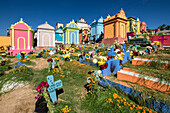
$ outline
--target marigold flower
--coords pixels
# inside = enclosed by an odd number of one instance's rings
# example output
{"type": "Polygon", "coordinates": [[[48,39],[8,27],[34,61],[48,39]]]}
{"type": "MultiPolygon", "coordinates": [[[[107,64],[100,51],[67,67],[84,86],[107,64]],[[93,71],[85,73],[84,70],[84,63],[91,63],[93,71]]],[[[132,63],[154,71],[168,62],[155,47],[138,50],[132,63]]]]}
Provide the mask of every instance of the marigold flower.
{"type": "Polygon", "coordinates": [[[131,110],[134,108],[130,107],[130,111],[131,110]]]}

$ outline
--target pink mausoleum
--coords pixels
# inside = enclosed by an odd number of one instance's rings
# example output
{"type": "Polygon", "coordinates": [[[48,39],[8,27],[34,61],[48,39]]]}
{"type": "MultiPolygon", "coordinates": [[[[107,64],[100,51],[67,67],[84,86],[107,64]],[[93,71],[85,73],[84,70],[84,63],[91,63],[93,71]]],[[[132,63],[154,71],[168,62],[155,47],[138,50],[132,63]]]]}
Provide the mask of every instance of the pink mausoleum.
{"type": "Polygon", "coordinates": [[[27,53],[29,53],[31,51],[35,52],[35,50],[33,48],[33,31],[25,22],[24,24],[22,17],[19,22],[18,22],[13,25],[12,24],[10,29],[11,45],[11,49],[8,51],[6,52],[13,54],[11,55],[15,55],[17,54],[21,51],[23,51],[27,53]]]}

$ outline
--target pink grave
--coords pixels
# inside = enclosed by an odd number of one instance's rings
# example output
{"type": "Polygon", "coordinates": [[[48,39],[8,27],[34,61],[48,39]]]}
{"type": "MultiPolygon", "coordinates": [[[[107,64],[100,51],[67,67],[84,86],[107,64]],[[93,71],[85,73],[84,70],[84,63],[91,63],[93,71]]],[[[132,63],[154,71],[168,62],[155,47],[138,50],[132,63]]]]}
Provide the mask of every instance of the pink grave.
{"type": "Polygon", "coordinates": [[[23,52],[29,53],[31,51],[35,52],[35,50],[33,48],[33,31],[27,24],[23,22],[22,17],[21,20],[13,25],[12,24],[10,29],[11,45],[11,49],[8,51],[6,52],[13,54],[11,55],[16,55],[21,51],[25,51],[23,52]]]}

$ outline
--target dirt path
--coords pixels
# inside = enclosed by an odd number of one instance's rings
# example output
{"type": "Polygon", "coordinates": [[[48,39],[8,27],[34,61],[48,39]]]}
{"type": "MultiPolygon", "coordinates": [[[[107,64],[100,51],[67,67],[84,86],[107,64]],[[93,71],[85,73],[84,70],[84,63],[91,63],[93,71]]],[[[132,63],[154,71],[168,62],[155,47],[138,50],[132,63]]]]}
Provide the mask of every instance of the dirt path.
{"type": "Polygon", "coordinates": [[[33,65],[27,65],[27,67],[31,67],[31,68],[40,70],[45,68],[49,68],[48,67],[47,59],[41,58],[37,59],[33,59],[29,60],[36,63],[36,65],[31,66],[33,65]]]}
{"type": "Polygon", "coordinates": [[[24,86],[19,88],[17,88],[12,91],[1,96],[0,97],[0,113],[33,113],[33,111],[35,108],[35,104],[36,100],[35,98],[36,94],[34,94],[34,91],[33,91],[31,86],[29,85],[24,86]]]}

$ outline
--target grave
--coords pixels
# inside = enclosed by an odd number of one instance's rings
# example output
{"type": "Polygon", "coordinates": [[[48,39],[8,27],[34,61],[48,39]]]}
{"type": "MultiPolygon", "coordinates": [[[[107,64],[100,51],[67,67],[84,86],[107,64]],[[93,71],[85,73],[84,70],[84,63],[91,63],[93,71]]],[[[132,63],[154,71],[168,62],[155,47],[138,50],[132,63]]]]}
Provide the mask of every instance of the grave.
{"type": "Polygon", "coordinates": [[[122,65],[120,65],[120,60],[118,59],[112,59],[105,62],[108,63],[108,67],[105,69],[101,70],[103,75],[103,76],[107,76],[115,73],[121,69],[122,65]]]}
{"type": "Polygon", "coordinates": [[[49,93],[51,99],[53,103],[54,103],[58,102],[58,96],[56,92],[56,89],[61,88],[63,85],[61,80],[58,80],[54,82],[54,78],[53,75],[49,75],[48,77],[47,75],[47,81],[49,85],[49,87],[47,89],[49,93]]]}
{"type": "Polygon", "coordinates": [[[25,66],[25,64],[21,64],[21,61],[18,61],[18,65],[15,65],[14,68],[17,68],[21,66],[25,66]]]}
{"type": "Polygon", "coordinates": [[[160,82],[159,78],[156,78],[148,76],[142,75],[133,70],[129,68],[125,68],[121,69],[121,70],[117,72],[117,78],[120,80],[131,81],[129,82],[137,83],[137,84],[145,86],[149,88],[154,89],[161,91],[166,91],[170,90],[169,84],[170,86],[170,84],[165,81],[162,81],[160,82]]]}

